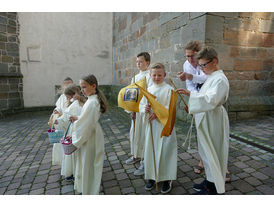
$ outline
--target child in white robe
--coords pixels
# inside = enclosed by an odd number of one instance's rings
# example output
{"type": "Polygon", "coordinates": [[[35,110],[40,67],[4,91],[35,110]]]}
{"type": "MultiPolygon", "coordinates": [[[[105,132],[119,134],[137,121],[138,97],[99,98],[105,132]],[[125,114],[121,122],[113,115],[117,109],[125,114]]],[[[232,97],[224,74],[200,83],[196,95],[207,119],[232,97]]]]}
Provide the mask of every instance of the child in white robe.
{"type": "MultiPolygon", "coordinates": [[[[60,165],[62,164],[62,160],[63,150],[60,143],[55,143],[53,144],[52,155],[52,165],[60,165]]],[[[56,103],[56,107],[53,111],[53,115],[54,114],[61,116],[64,112],[67,107],[67,99],[65,95],[66,94],[62,94],[58,99],[56,103]]],[[[73,84],[73,80],[69,77],[68,77],[64,79],[62,86],[62,87],[63,92],[68,85],[73,84]]]]}
{"type": "Polygon", "coordinates": [[[89,75],[80,79],[80,84],[82,92],[88,99],[84,105],[82,110],[80,116],[71,116],[70,119],[74,122],[73,126],[72,137],[72,144],[77,147],[76,160],[75,176],[74,189],[78,192],[84,195],[95,195],[99,194],[101,180],[103,168],[104,156],[104,137],[103,132],[99,123],[100,114],[106,112],[106,100],[104,96],[98,88],[98,83],[96,77],[93,75],[89,75]]]}
{"type": "MultiPolygon", "coordinates": [[[[76,85],[72,84],[73,85],[69,85],[65,90],[64,93],[67,98],[68,102],[68,108],[66,108],[62,116],[61,117],[56,119],[57,129],[61,129],[65,131],[66,131],[69,125],[69,117],[72,116],[79,116],[81,112],[83,106],[86,100],[86,98],[82,96],[80,90],[76,85]]],[[[67,180],[72,180],[75,173],[75,152],[71,155],[65,155],[63,152],[62,154],[61,171],[61,175],[65,176],[67,180]]],[[[70,132],[71,130],[72,124],[69,129],[70,132]]]]}
{"type": "MultiPolygon", "coordinates": [[[[138,113],[132,112],[131,114],[131,118],[130,139],[131,157],[125,161],[127,165],[128,164],[132,164],[141,159],[139,168],[135,171],[134,170],[134,175],[143,175],[144,173],[144,165],[142,160],[144,157],[144,147],[145,137],[144,122],[145,114],[143,113],[138,113]]],[[[147,87],[151,86],[153,83],[150,77],[150,72],[148,69],[148,67],[150,63],[150,57],[149,53],[145,52],[142,52],[137,55],[136,65],[140,71],[133,79],[132,77],[131,83],[132,83],[136,82],[144,78],[146,78],[146,83],[147,87]]]]}
{"type": "MultiPolygon", "coordinates": [[[[165,137],[166,136],[161,137],[161,133],[164,127],[159,121],[157,117],[153,111],[151,111],[151,106],[147,103],[147,99],[144,97],[141,101],[140,105],[146,105],[145,107],[141,106],[140,112],[144,113],[145,112],[147,113],[146,118],[145,142],[144,159],[145,177],[148,181],[145,187],[146,190],[150,190],[155,186],[155,181],[159,182],[163,182],[161,192],[163,193],[167,193],[171,190],[172,186],[172,180],[176,180],[177,174],[177,142],[175,129],[174,127],[171,136],[165,137]],[[156,169],[157,177],[155,175],[154,164],[152,139],[151,134],[151,128],[153,137],[155,154],[156,169]]],[[[161,104],[168,109],[170,102],[172,87],[163,81],[166,75],[164,68],[164,65],[160,63],[157,63],[151,67],[151,78],[154,84],[146,90],[156,96],[156,100],[161,104]]]]}
{"type": "Polygon", "coordinates": [[[195,115],[195,120],[197,132],[198,150],[204,164],[206,179],[200,184],[195,184],[193,189],[199,192],[196,194],[220,194],[225,193],[225,180],[227,168],[229,144],[229,122],[227,113],[225,109],[222,105],[226,102],[229,94],[229,83],[224,73],[217,67],[218,61],[217,53],[212,47],[206,47],[197,54],[197,58],[200,66],[205,74],[209,75],[207,80],[206,80],[199,93],[193,92],[183,89],[177,89],[181,93],[190,96],[189,101],[189,113],[195,115]]]}

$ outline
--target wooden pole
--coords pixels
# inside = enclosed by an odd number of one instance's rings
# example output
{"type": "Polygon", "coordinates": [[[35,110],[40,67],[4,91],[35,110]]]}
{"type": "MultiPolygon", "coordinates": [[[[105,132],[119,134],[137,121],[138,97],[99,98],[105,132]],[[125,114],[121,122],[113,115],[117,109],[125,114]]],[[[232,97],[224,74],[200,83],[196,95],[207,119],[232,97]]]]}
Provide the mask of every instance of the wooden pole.
{"type": "Polygon", "coordinates": [[[157,179],[156,163],[155,153],[154,144],[153,135],[152,128],[152,124],[150,121],[150,129],[151,137],[153,152],[153,156],[154,164],[155,178],[156,187],[156,191],[158,191],[158,185],[157,181],[158,177],[157,179]]]}
{"type": "MultiPolygon", "coordinates": [[[[188,114],[188,106],[180,93],[177,92],[179,95],[185,106],[185,110],[188,114]]],[[[169,80],[175,89],[176,91],[177,89],[177,88],[175,84],[174,83],[170,77],[169,80]]]]}

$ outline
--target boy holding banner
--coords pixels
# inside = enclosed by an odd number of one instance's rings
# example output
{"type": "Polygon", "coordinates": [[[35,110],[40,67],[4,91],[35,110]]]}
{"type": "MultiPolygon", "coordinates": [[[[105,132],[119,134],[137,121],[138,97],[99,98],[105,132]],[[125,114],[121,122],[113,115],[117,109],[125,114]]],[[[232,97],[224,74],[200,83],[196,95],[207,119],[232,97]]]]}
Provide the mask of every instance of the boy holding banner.
{"type": "Polygon", "coordinates": [[[156,181],[156,190],[157,188],[157,182],[163,182],[161,192],[164,193],[168,193],[172,187],[172,180],[176,180],[177,172],[177,142],[175,129],[173,128],[174,122],[168,123],[171,115],[171,113],[176,116],[176,98],[173,98],[175,94],[172,87],[164,82],[166,74],[165,72],[164,65],[159,62],[152,66],[150,75],[153,82],[153,85],[146,90],[154,97],[150,98],[147,96],[140,101],[140,113],[146,113],[145,124],[146,124],[145,137],[144,163],[145,173],[145,177],[148,181],[145,187],[146,190],[152,190],[156,181]],[[172,125],[168,132],[166,132],[166,128],[171,126],[172,125]],[[152,103],[151,99],[157,103],[157,105],[152,103]],[[171,106],[175,111],[170,111],[171,106]],[[157,100],[154,100],[155,96],[157,100]]]}

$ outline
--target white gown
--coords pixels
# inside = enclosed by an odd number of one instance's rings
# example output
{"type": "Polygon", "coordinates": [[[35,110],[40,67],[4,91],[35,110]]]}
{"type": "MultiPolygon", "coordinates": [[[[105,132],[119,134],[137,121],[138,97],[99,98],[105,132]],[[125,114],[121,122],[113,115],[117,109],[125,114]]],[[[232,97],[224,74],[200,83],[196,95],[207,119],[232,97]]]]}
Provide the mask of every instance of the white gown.
{"type": "Polygon", "coordinates": [[[75,155],[76,163],[74,189],[78,192],[84,195],[91,195],[91,194],[95,195],[99,194],[101,180],[103,168],[104,156],[104,139],[103,132],[99,123],[100,113],[100,106],[99,101],[97,95],[93,95],[88,97],[88,99],[84,105],[81,113],[77,121],[75,121],[73,125],[72,138],[72,143],[78,148],[75,155]]]}
{"type": "MultiPolygon", "coordinates": [[[[60,129],[64,130],[65,133],[67,129],[69,124],[69,117],[72,116],[78,116],[81,114],[82,106],[81,107],[78,100],[76,100],[66,109],[61,117],[57,119],[58,123],[58,129],[60,129]]],[[[62,159],[61,164],[61,175],[68,177],[75,174],[75,156],[77,152],[77,151],[70,155],[65,155],[63,151],[63,148],[61,148],[61,155],[62,159]]],[[[71,135],[71,127],[74,125],[71,125],[67,135],[71,135]]]]}
{"type": "MultiPolygon", "coordinates": [[[[133,120],[131,121],[130,136],[130,142],[131,154],[136,158],[143,158],[144,154],[145,131],[144,127],[145,115],[144,113],[143,113],[136,113],[135,126],[135,131],[134,129],[134,125],[133,120]]],[[[135,82],[136,82],[146,77],[146,83],[147,87],[154,85],[150,77],[150,70],[145,70],[147,71],[141,71],[136,75],[135,76],[135,82]]],[[[134,83],[134,79],[132,79],[131,83],[134,83]]]]}
{"type": "MultiPolygon", "coordinates": [[[[174,126],[172,133],[169,137],[161,137],[161,133],[164,126],[156,119],[152,121],[152,129],[154,144],[156,161],[157,181],[159,182],[169,180],[176,180],[177,174],[177,142],[175,128],[174,126]]],[[[146,134],[145,139],[144,163],[145,175],[145,179],[149,179],[156,180],[155,176],[153,154],[152,143],[151,139],[150,124],[148,121],[148,114],[146,114],[145,123],[146,127],[145,134],[146,134]]],[[[156,100],[160,103],[167,108],[169,108],[172,87],[164,82],[160,85],[155,84],[147,89],[149,92],[156,96],[156,100]]],[[[146,105],[148,100],[144,97],[141,102],[141,108],[140,112],[144,114],[145,110],[144,105],[146,105]]]]}
{"type": "MultiPolygon", "coordinates": [[[[55,143],[53,144],[52,155],[52,165],[61,165],[62,163],[62,158],[63,150],[60,143],[55,143]]],[[[65,95],[66,94],[62,94],[58,99],[56,103],[56,110],[63,114],[65,110],[67,107],[67,99],[65,95]]]]}
{"type": "Polygon", "coordinates": [[[217,70],[210,75],[202,87],[199,93],[191,92],[189,100],[189,113],[195,115],[195,120],[197,132],[198,150],[204,164],[206,179],[211,182],[214,182],[218,193],[225,193],[225,177],[227,168],[229,144],[229,122],[227,113],[225,109],[222,105],[226,102],[229,94],[229,83],[222,70],[217,70]]]}

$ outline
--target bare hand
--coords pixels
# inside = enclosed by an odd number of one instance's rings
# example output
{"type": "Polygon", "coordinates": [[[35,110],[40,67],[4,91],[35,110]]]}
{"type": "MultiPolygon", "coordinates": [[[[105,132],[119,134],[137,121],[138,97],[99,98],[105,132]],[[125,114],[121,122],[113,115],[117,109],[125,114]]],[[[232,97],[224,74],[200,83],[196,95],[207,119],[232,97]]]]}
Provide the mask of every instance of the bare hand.
{"type": "Polygon", "coordinates": [[[131,114],[131,119],[134,120],[136,119],[136,113],[135,112],[131,112],[130,116],[131,114]]]}
{"type": "Polygon", "coordinates": [[[183,81],[187,80],[186,79],[186,73],[184,72],[178,72],[177,75],[177,77],[181,79],[183,81]]]}
{"type": "Polygon", "coordinates": [[[145,111],[146,113],[150,113],[151,111],[151,106],[152,105],[148,104],[145,106],[145,111]]]}
{"type": "Polygon", "coordinates": [[[186,79],[190,80],[191,82],[193,79],[193,75],[188,73],[184,73],[186,74],[186,79]]]}
{"type": "Polygon", "coordinates": [[[56,124],[57,126],[58,122],[56,119],[54,123],[55,124],[56,124]]]}
{"type": "Polygon", "coordinates": [[[60,112],[58,110],[54,109],[53,113],[56,114],[60,114],[60,112]]]}
{"type": "Polygon", "coordinates": [[[157,119],[157,117],[155,113],[153,113],[149,115],[148,121],[150,122],[155,119],[157,119]]]}
{"type": "Polygon", "coordinates": [[[69,119],[73,122],[74,122],[79,119],[78,118],[77,116],[70,116],[69,119]]]}
{"type": "Polygon", "coordinates": [[[187,96],[190,96],[190,91],[189,91],[185,89],[181,89],[183,88],[175,90],[175,92],[177,92],[181,94],[183,94],[187,96]]]}

